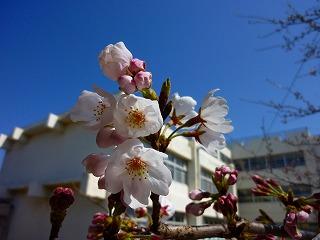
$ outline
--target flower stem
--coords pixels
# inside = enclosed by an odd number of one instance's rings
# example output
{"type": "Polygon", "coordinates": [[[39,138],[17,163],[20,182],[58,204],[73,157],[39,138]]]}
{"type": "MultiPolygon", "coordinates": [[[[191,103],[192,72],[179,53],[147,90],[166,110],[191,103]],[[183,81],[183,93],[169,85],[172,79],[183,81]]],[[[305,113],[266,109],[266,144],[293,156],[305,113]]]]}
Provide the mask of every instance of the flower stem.
{"type": "Polygon", "coordinates": [[[66,210],[62,211],[52,211],[50,215],[51,225],[52,223],[50,234],[49,240],[53,240],[58,238],[58,234],[61,227],[63,221],[66,215],[66,210]]]}
{"type": "Polygon", "coordinates": [[[152,232],[157,233],[158,231],[159,223],[159,219],[161,206],[159,202],[159,195],[153,193],[152,192],[150,197],[153,203],[152,216],[152,223],[151,228],[150,228],[152,232]]]}

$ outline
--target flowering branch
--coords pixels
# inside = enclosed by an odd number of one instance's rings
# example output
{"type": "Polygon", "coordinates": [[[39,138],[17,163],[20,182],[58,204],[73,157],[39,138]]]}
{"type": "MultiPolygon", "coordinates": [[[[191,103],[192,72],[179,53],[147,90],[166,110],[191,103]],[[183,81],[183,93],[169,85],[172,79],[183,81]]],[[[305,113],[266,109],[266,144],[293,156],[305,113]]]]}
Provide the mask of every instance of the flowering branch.
{"type": "MultiPolygon", "coordinates": [[[[228,228],[227,224],[217,224],[201,226],[179,226],[164,224],[160,224],[158,231],[159,235],[165,239],[197,239],[215,237],[231,238],[234,237],[232,232],[228,228]]],[[[253,222],[240,222],[235,226],[243,228],[243,233],[249,233],[262,235],[271,234],[275,236],[284,237],[290,237],[283,229],[283,225],[269,224],[264,224],[253,222]]],[[[301,231],[302,236],[300,240],[308,240],[313,239],[316,235],[316,233],[308,231],[301,231]]]]}
{"type": "Polygon", "coordinates": [[[159,96],[152,87],[152,74],[146,71],[146,63],[134,57],[121,41],[114,45],[110,44],[101,53],[99,57],[100,65],[105,75],[118,83],[121,92],[117,97],[99,88],[95,88],[95,92],[83,91],[76,105],[71,111],[70,116],[72,120],[82,122],[89,128],[97,131],[96,143],[101,148],[112,147],[108,154],[90,154],[82,162],[88,172],[99,178],[97,187],[111,193],[108,199],[109,213],[95,213],[86,238],[91,240],[106,239],[157,239],[161,238],[172,239],[196,239],[210,237],[239,238],[245,238],[245,233],[260,235],[272,233],[273,235],[286,236],[286,232],[292,237],[310,239],[316,234],[305,232],[301,233],[297,231],[296,223],[302,219],[307,219],[309,210],[308,206],[319,206],[318,195],[303,199],[294,199],[292,194],[286,193],[272,180],[264,180],[258,177],[253,178],[257,184],[256,194],[276,196],[286,205],[287,211],[283,227],[276,225],[248,222],[240,218],[237,214],[237,204],[238,198],[232,193],[228,191],[229,186],[233,185],[237,182],[238,172],[226,166],[217,167],[212,177],[212,181],[219,193],[205,192],[199,189],[194,190],[189,193],[189,199],[196,201],[186,205],[186,213],[201,216],[207,208],[212,207],[226,218],[227,224],[202,226],[176,226],[160,223],[173,215],[174,210],[164,198],[168,194],[172,179],[172,174],[164,162],[169,157],[165,153],[170,143],[175,137],[182,136],[192,138],[204,146],[207,151],[214,154],[217,149],[222,149],[226,146],[224,134],[233,131],[231,121],[225,118],[229,110],[225,98],[214,96],[218,89],[210,91],[205,98],[198,112],[194,111],[197,102],[191,97],[187,96],[180,97],[177,92],[170,98],[171,83],[169,79],[163,82],[159,96]],[[137,217],[147,217],[148,226],[140,226],[134,221],[123,215],[128,207],[135,209],[137,217]],[[147,213],[146,207],[150,197],[153,203],[152,216],[147,213]],[[147,142],[153,148],[145,147],[143,142],[147,142]],[[169,127],[173,130],[170,134],[165,134],[169,127]],[[136,91],[143,96],[135,95],[136,91]]]}

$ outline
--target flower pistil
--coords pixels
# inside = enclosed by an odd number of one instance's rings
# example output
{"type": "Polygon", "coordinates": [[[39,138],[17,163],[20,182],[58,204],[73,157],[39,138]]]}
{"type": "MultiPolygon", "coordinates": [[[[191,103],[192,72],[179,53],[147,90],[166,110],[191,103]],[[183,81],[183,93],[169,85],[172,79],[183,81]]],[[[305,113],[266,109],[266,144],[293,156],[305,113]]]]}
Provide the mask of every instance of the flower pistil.
{"type": "Polygon", "coordinates": [[[126,119],[127,122],[131,128],[140,128],[144,127],[146,120],[145,114],[143,112],[133,108],[129,111],[127,116],[126,119]]]}
{"type": "Polygon", "coordinates": [[[143,176],[145,180],[146,179],[148,178],[145,176],[148,171],[147,167],[147,163],[142,160],[142,159],[138,157],[135,157],[130,159],[126,162],[126,166],[125,168],[130,176],[131,176],[133,181],[134,177],[139,177],[139,181],[140,179],[141,181],[143,176]]]}

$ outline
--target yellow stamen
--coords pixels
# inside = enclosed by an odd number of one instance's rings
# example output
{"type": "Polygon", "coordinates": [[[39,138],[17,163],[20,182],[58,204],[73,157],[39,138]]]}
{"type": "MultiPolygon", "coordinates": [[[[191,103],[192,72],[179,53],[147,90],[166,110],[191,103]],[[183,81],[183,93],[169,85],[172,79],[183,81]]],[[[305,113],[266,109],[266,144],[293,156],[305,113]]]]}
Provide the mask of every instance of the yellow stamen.
{"type": "Polygon", "coordinates": [[[142,159],[138,157],[134,157],[134,158],[127,160],[125,169],[126,169],[129,175],[134,179],[134,177],[139,177],[139,180],[143,180],[141,179],[144,178],[146,179],[146,175],[148,172],[147,167],[147,163],[142,160],[142,159]]]}
{"type": "Polygon", "coordinates": [[[146,121],[145,114],[137,109],[131,109],[128,114],[126,118],[126,122],[128,123],[131,128],[140,128],[144,127],[146,121]]]}

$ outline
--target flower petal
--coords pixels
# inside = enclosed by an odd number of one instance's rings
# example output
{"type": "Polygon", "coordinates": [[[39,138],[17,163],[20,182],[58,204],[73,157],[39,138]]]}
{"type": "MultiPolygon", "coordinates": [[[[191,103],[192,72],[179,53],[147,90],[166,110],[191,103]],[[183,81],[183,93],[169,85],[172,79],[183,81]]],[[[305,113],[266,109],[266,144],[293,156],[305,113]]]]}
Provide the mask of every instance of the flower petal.
{"type": "Polygon", "coordinates": [[[197,103],[192,97],[188,96],[186,96],[180,97],[178,93],[174,93],[172,98],[173,106],[175,110],[177,116],[186,115],[190,114],[188,113],[192,111],[193,111],[197,103]]]}
{"type": "Polygon", "coordinates": [[[99,177],[103,175],[105,170],[107,167],[109,160],[109,155],[104,154],[100,153],[102,154],[91,154],[86,157],[82,162],[83,165],[85,166],[88,173],[92,173],[94,176],[99,177]]]}
{"type": "Polygon", "coordinates": [[[138,178],[133,178],[133,179],[128,176],[127,176],[123,179],[125,179],[123,183],[124,191],[125,192],[131,195],[139,202],[144,205],[148,205],[148,199],[150,195],[150,185],[148,181],[146,179],[142,178],[141,180],[138,178]]]}
{"type": "Polygon", "coordinates": [[[97,145],[101,148],[106,148],[120,144],[126,140],[127,139],[123,137],[118,134],[114,128],[103,128],[101,129],[100,129],[96,137],[96,141],[97,145]]]}

